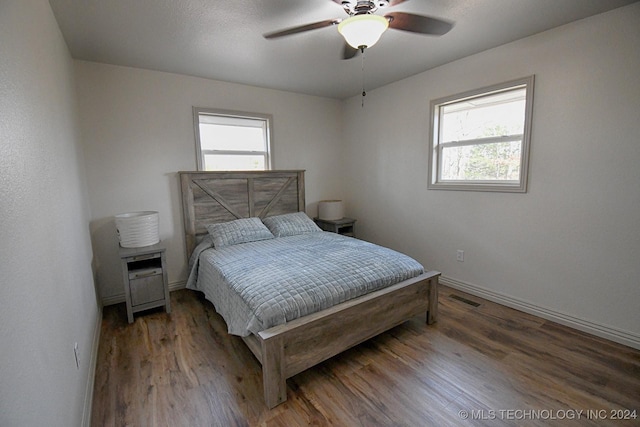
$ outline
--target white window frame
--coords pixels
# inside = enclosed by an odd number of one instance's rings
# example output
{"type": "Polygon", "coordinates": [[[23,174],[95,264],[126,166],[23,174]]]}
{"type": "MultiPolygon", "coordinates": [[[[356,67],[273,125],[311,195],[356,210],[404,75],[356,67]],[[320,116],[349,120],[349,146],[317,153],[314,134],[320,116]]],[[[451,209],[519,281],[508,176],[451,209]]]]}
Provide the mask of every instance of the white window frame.
{"type": "Polygon", "coordinates": [[[527,191],[529,158],[532,118],[534,83],[534,75],[527,77],[433,100],[430,105],[429,162],[429,178],[428,189],[475,191],[511,192],[518,192],[523,193],[527,191]],[[525,113],[523,134],[462,141],[449,142],[445,144],[440,143],[442,132],[440,125],[442,110],[444,106],[475,98],[480,98],[486,96],[521,88],[526,88],[525,113]],[[520,176],[518,180],[442,180],[441,175],[441,159],[443,147],[453,147],[519,140],[522,139],[520,165],[520,176]]]}
{"type": "Polygon", "coordinates": [[[204,158],[205,154],[234,155],[240,156],[247,155],[262,155],[265,159],[265,170],[271,170],[273,165],[272,144],[272,137],[273,117],[269,114],[244,112],[238,111],[217,109],[198,107],[193,107],[194,133],[195,133],[197,170],[204,171],[204,167],[205,163],[204,158]],[[264,121],[266,125],[265,133],[266,143],[266,151],[220,150],[203,150],[201,146],[200,131],[200,115],[205,115],[243,119],[258,120],[264,121]]]}

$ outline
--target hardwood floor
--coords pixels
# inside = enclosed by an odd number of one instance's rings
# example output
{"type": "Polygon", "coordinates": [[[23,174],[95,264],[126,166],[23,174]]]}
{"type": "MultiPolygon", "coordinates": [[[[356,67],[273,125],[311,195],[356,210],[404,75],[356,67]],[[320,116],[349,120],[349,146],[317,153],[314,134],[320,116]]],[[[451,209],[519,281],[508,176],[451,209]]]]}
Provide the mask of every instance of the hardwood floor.
{"type": "Polygon", "coordinates": [[[169,315],[160,310],[136,316],[134,324],[127,324],[125,305],[105,306],[94,392],[92,424],[96,426],[304,426],[308,425],[365,426],[525,425],[612,426],[640,425],[640,351],[602,339],[442,286],[440,292],[440,316],[437,325],[427,326],[420,316],[288,380],[288,401],[270,411],[263,403],[261,368],[241,339],[227,334],[225,322],[199,293],[183,289],[171,294],[173,312],[169,315]],[[476,307],[461,301],[459,297],[480,304],[476,307]]]}

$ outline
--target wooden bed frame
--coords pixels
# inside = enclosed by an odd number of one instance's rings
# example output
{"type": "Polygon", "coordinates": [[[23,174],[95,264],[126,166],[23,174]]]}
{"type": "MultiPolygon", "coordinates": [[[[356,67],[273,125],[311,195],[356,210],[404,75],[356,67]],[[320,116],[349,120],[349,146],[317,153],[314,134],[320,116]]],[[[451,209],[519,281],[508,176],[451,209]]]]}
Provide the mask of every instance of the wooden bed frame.
{"type": "MultiPolygon", "coordinates": [[[[262,365],[265,402],[270,409],[287,400],[285,380],[339,353],[425,312],[427,324],[436,323],[437,317],[439,271],[429,271],[419,276],[321,311],[243,338],[247,345],[262,365]]],[[[305,210],[304,170],[290,171],[220,172],[179,172],[181,182],[187,254],[188,258],[197,244],[206,233],[206,225],[247,217],[264,217],[305,210]]]]}

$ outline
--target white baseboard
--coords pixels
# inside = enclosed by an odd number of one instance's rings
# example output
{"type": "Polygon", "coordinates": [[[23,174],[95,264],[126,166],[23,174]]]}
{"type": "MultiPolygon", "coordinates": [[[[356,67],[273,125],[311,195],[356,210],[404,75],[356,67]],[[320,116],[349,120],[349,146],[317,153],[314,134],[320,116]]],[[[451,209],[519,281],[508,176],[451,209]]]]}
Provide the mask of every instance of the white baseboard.
{"type": "Polygon", "coordinates": [[[552,310],[500,293],[490,290],[474,284],[462,281],[449,277],[441,276],[440,281],[442,284],[515,309],[594,335],[640,350],[640,335],[599,324],[552,310]]]}
{"type": "MultiPolygon", "coordinates": [[[[119,294],[108,296],[102,298],[102,305],[105,306],[117,304],[125,302],[125,296],[124,292],[119,294]]],[[[180,281],[169,283],[168,287],[170,292],[177,290],[184,289],[186,286],[186,281],[182,280],[184,281],[180,281]]]]}
{"type": "Polygon", "coordinates": [[[183,289],[186,287],[186,281],[179,281],[177,282],[169,283],[168,287],[169,287],[170,292],[173,291],[183,289]]]}
{"type": "Polygon", "coordinates": [[[120,294],[113,295],[111,296],[103,297],[102,300],[102,304],[103,306],[107,306],[121,303],[125,302],[125,297],[124,292],[120,294]]]}
{"type": "Polygon", "coordinates": [[[95,375],[97,366],[102,320],[102,307],[98,307],[96,318],[91,349],[91,354],[89,363],[88,376],[85,391],[84,403],[82,421],[82,427],[88,427],[91,425],[91,421],[93,398],[93,393],[95,381],[95,375]]]}

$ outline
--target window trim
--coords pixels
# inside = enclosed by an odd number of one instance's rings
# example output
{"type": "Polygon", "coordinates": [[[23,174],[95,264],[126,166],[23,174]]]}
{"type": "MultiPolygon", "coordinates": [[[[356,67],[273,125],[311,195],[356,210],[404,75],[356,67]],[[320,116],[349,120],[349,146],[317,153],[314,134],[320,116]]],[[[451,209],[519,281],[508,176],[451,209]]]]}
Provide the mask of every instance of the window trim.
{"type": "MultiPolygon", "coordinates": [[[[534,75],[457,94],[433,100],[430,103],[429,156],[428,169],[428,189],[440,190],[482,191],[495,192],[518,192],[523,193],[527,192],[530,145],[533,108],[534,75]],[[526,87],[524,127],[523,131],[520,164],[520,179],[509,181],[505,180],[499,181],[459,181],[443,180],[439,178],[442,147],[440,143],[442,130],[439,125],[441,118],[441,107],[469,99],[512,90],[519,87],[526,87]]],[[[478,143],[505,142],[512,140],[514,135],[507,137],[492,137],[452,143],[447,143],[448,147],[468,145],[477,145],[478,143]]]]}
{"type": "Polygon", "coordinates": [[[266,153],[262,151],[242,151],[226,150],[214,151],[218,154],[245,155],[257,155],[255,154],[265,155],[265,170],[272,170],[274,163],[272,145],[273,116],[269,114],[237,111],[231,110],[206,108],[202,107],[193,107],[193,112],[194,130],[196,149],[196,165],[198,171],[204,171],[204,161],[203,157],[206,152],[210,152],[213,150],[207,150],[203,151],[201,147],[200,130],[200,114],[245,119],[265,120],[266,124],[266,153]]]}

